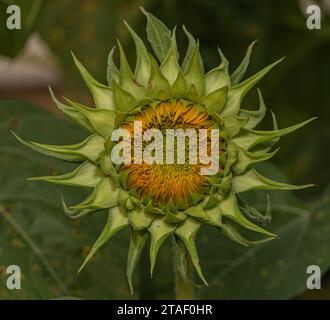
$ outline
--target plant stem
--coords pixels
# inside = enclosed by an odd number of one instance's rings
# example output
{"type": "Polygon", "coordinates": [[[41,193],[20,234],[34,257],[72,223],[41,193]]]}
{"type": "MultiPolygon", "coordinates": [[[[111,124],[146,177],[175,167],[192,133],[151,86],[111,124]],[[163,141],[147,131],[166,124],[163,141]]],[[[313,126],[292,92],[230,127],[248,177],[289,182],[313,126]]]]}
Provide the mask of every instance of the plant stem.
{"type": "Polygon", "coordinates": [[[176,300],[194,300],[194,287],[192,281],[188,280],[193,278],[193,266],[191,260],[187,257],[185,252],[184,254],[181,247],[180,249],[180,244],[176,243],[175,238],[173,241],[174,260],[175,278],[175,294],[176,300]],[[186,269],[185,270],[185,278],[183,275],[182,268],[186,269]]]}

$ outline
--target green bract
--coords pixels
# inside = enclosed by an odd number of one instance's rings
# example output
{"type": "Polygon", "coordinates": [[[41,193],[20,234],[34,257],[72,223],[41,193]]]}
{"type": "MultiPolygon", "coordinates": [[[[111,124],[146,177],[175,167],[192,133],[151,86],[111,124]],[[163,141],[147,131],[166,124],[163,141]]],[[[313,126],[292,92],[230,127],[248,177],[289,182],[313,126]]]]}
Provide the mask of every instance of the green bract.
{"type": "Polygon", "coordinates": [[[278,150],[272,151],[273,145],[282,137],[302,127],[314,119],[280,130],[273,115],[274,129],[271,131],[260,131],[254,129],[265,117],[266,109],[260,90],[259,95],[260,107],[255,111],[242,109],[241,104],[244,97],[269,71],[279,63],[282,59],[268,66],[246,80],[241,81],[247,69],[254,43],[248,48],[245,58],[235,71],[230,75],[228,61],[219,49],[221,64],[205,74],[198,43],[184,26],[184,31],[189,41],[188,50],[180,66],[176,38],[176,28],[171,32],[161,21],[143,10],[147,20],[147,31],[148,39],[156,55],[157,59],[149,53],[140,37],[125,23],[135,43],[137,55],[136,67],[133,73],[127,61],[124,50],[119,42],[120,68],[115,65],[113,58],[115,47],[110,52],[107,71],[108,85],[102,84],[93,78],[73,54],[74,61],[94,99],[95,108],[88,107],[67,99],[65,104],[59,101],[51,91],[52,96],[59,109],[69,118],[91,133],[87,139],[74,145],[56,146],[24,141],[18,138],[22,143],[39,152],[59,159],[80,164],[75,171],[61,176],[52,176],[31,179],[59,184],[93,188],[92,194],[79,204],[68,207],[62,198],[65,213],[73,219],[104,209],[108,209],[108,221],[81,268],[82,269],[99,248],[123,228],[130,227],[131,235],[128,258],[127,275],[131,290],[134,269],[147,237],[151,239],[150,250],[151,272],[153,272],[158,251],[167,238],[174,235],[180,255],[178,268],[185,278],[186,259],[190,259],[203,282],[207,284],[201,269],[195,244],[197,234],[202,224],[209,224],[220,230],[233,240],[245,246],[256,245],[259,241],[250,241],[240,235],[235,225],[263,234],[266,238],[260,241],[272,239],[276,236],[248,220],[246,213],[253,215],[258,213],[255,209],[239,200],[237,194],[253,189],[288,190],[305,188],[311,185],[295,186],[273,181],[263,176],[253,168],[254,164],[270,159],[278,150]],[[141,197],[127,187],[127,175],[111,162],[110,156],[113,146],[110,137],[114,129],[120,128],[126,118],[135,114],[146,106],[175,100],[201,107],[216,121],[224,141],[224,152],[221,157],[221,172],[207,178],[211,189],[208,194],[190,194],[190,205],[186,206],[170,201],[163,206],[156,205],[151,197],[141,197]]]}

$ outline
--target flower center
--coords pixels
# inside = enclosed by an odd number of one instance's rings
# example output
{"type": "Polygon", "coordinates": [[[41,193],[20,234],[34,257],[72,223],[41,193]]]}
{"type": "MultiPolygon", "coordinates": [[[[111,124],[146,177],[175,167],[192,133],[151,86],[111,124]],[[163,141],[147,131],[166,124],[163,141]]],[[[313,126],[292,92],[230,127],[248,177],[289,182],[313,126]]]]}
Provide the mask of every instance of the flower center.
{"type": "MultiPolygon", "coordinates": [[[[128,173],[127,188],[136,192],[141,198],[151,197],[155,205],[166,205],[171,199],[176,206],[179,203],[186,207],[192,205],[191,194],[207,195],[210,191],[210,185],[207,179],[207,176],[201,175],[201,168],[207,166],[201,163],[197,146],[201,139],[200,138],[199,130],[206,129],[206,153],[210,154],[210,141],[211,129],[215,127],[215,123],[205,110],[199,106],[178,100],[162,102],[155,106],[148,105],[128,119],[123,123],[122,128],[127,130],[133,138],[134,136],[134,122],[140,121],[143,133],[150,129],[157,129],[161,131],[164,138],[163,143],[164,155],[166,155],[166,147],[165,145],[167,129],[181,129],[185,132],[190,129],[195,129],[197,140],[191,145],[190,137],[186,136],[184,142],[184,152],[185,162],[179,161],[178,139],[174,139],[174,161],[169,163],[166,158],[163,164],[154,163],[150,164],[143,162],[140,164],[135,163],[124,165],[119,169],[128,173]],[[194,163],[189,162],[190,156],[190,152],[194,146],[197,150],[197,161],[194,163]]],[[[143,151],[149,145],[145,141],[143,144],[143,151]]],[[[134,146],[134,138],[130,143],[134,146]]]]}

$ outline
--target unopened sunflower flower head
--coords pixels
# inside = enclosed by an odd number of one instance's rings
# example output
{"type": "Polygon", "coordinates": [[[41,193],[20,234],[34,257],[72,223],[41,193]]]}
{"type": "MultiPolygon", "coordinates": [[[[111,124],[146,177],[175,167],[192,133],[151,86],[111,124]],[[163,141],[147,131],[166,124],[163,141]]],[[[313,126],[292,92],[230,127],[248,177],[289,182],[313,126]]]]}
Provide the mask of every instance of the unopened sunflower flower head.
{"type": "Polygon", "coordinates": [[[260,90],[259,95],[259,109],[254,111],[243,109],[241,105],[243,98],[261,79],[279,63],[282,59],[266,67],[246,80],[242,81],[248,66],[254,42],[250,46],[242,62],[233,73],[229,74],[229,62],[219,48],[219,65],[205,73],[199,42],[183,27],[189,46],[180,64],[175,27],[172,32],[156,17],[142,9],[147,19],[147,36],[155,54],[149,52],[141,39],[125,21],[136,47],[136,64],[134,72],[129,65],[124,51],[119,41],[116,47],[120,57],[120,68],[116,66],[113,59],[115,48],[111,50],[108,63],[108,84],[104,85],[94,79],[77,58],[73,54],[73,59],[93,97],[95,106],[91,107],[66,99],[65,103],[58,100],[50,89],[51,94],[57,106],[66,116],[86,130],[90,134],[83,142],[64,146],[47,145],[25,141],[18,137],[22,143],[37,151],[55,158],[79,164],[73,172],[59,176],[50,176],[31,179],[66,185],[91,188],[91,194],[79,204],[68,206],[62,198],[65,213],[74,219],[103,210],[108,211],[108,220],[101,234],[82,265],[81,270],[96,252],[116,234],[127,227],[131,230],[127,267],[127,278],[132,291],[134,270],[147,238],[150,237],[150,249],[151,275],[154,269],[158,252],[165,240],[170,237],[174,238],[182,258],[180,270],[185,277],[185,259],[189,259],[203,282],[207,284],[201,268],[196,247],[197,234],[203,224],[211,225],[241,245],[250,246],[272,239],[277,236],[247,219],[258,211],[241,200],[238,194],[254,189],[277,190],[292,190],[305,188],[311,185],[298,186],[277,182],[265,177],[254,169],[255,164],[268,160],[277,153],[273,146],[282,137],[304,126],[314,119],[279,130],[273,114],[273,130],[263,131],[254,129],[265,117],[266,109],[260,90]],[[260,241],[250,241],[239,233],[237,225],[262,235],[260,241]]]}

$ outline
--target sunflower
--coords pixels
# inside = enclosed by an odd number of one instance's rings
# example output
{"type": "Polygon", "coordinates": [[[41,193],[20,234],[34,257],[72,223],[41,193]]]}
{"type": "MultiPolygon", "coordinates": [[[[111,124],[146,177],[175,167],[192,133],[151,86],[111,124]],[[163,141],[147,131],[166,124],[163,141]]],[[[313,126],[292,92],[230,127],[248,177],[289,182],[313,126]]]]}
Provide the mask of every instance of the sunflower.
{"type": "MultiPolygon", "coordinates": [[[[265,116],[266,108],[259,90],[260,109],[254,111],[242,109],[241,104],[244,97],[265,75],[279,63],[282,59],[266,67],[246,80],[241,81],[247,69],[254,42],[250,46],[242,62],[233,73],[229,75],[229,62],[219,48],[220,61],[218,66],[206,73],[198,41],[183,27],[189,43],[184,59],[180,62],[176,38],[176,28],[171,32],[159,19],[142,9],[147,19],[147,35],[156,57],[149,53],[141,38],[125,23],[135,43],[137,56],[135,71],[131,70],[124,51],[119,41],[120,69],[114,62],[115,47],[110,51],[108,62],[108,85],[102,84],[93,78],[73,54],[73,59],[94,99],[95,107],[90,107],[65,99],[66,103],[59,101],[50,89],[52,97],[59,109],[68,117],[90,133],[87,139],[77,144],[64,146],[47,145],[25,141],[17,137],[22,143],[39,152],[62,160],[81,164],[73,172],[58,176],[50,176],[31,179],[66,185],[93,188],[91,194],[80,204],[69,206],[62,200],[65,213],[74,219],[104,209],[108,210],[108,220],[101,234],[95,243],[81,268],[82,269],[95,253],[118,232],[125,228],[131,228],[127,270],[129,285],[132,290],[133,273],[146,239],[150,236],[150,258],[152,275],[158,252],[165,240],[171,236],[175,239],[180,256],[178,268],[185,278],[187,261],[191,262],[202,281],[207,284],[202,272],[195,244],[197,233],[203,224],[211,225],[224,233],[231,239],[245,246],[249,246],[272,239],[277,236],[247,219],[257,211],[239,199],[239,194],[254,189],[277,190],[289,190],[305,188],[311,185],[297,186],[273,181],[258,173],[253,166],[274,156],[277,150],[272,151],[273,145],[282,137],[304,126],[314,119],[279,130],[273,114],[274,130],[262,131],[254,129],[265,116]],[[157,129],[164,136],[167,129],[196,130],[207,130],[203,138],[200,133],[197,139],[206,141],[206,149],[198,152],[198,162],[189,163],[189,146],[184,144],[184,163],[178,161],[178,149],[171,163],[132,161],[120,164],[114,163],[111,155],[118,144],[113,141],[113,134],[121,129],[133,135],[136,120],[140,123],[142,134],[149,129],[157,129]],[[208,158],[211,150],[211,133],[212,128],[218,130],[217,169],[212,175],[201,175],[201,169],[207,167],[206,162],[200,160],[201,156],[208,158]],[[264,235],[260,241],[248,241],[238,231],[237,225],[264,235]]],[[[126,142],[126,147],[135,147],[136,138],[126,142]]],[[[150,143],[143,141],[142,152],[148,148],[150,143]]],[[[131,149],[132,160],[136,160],[137,155],[131,149]]],[[[164,142],[159,148],[165,150],[164,142]]]]}

